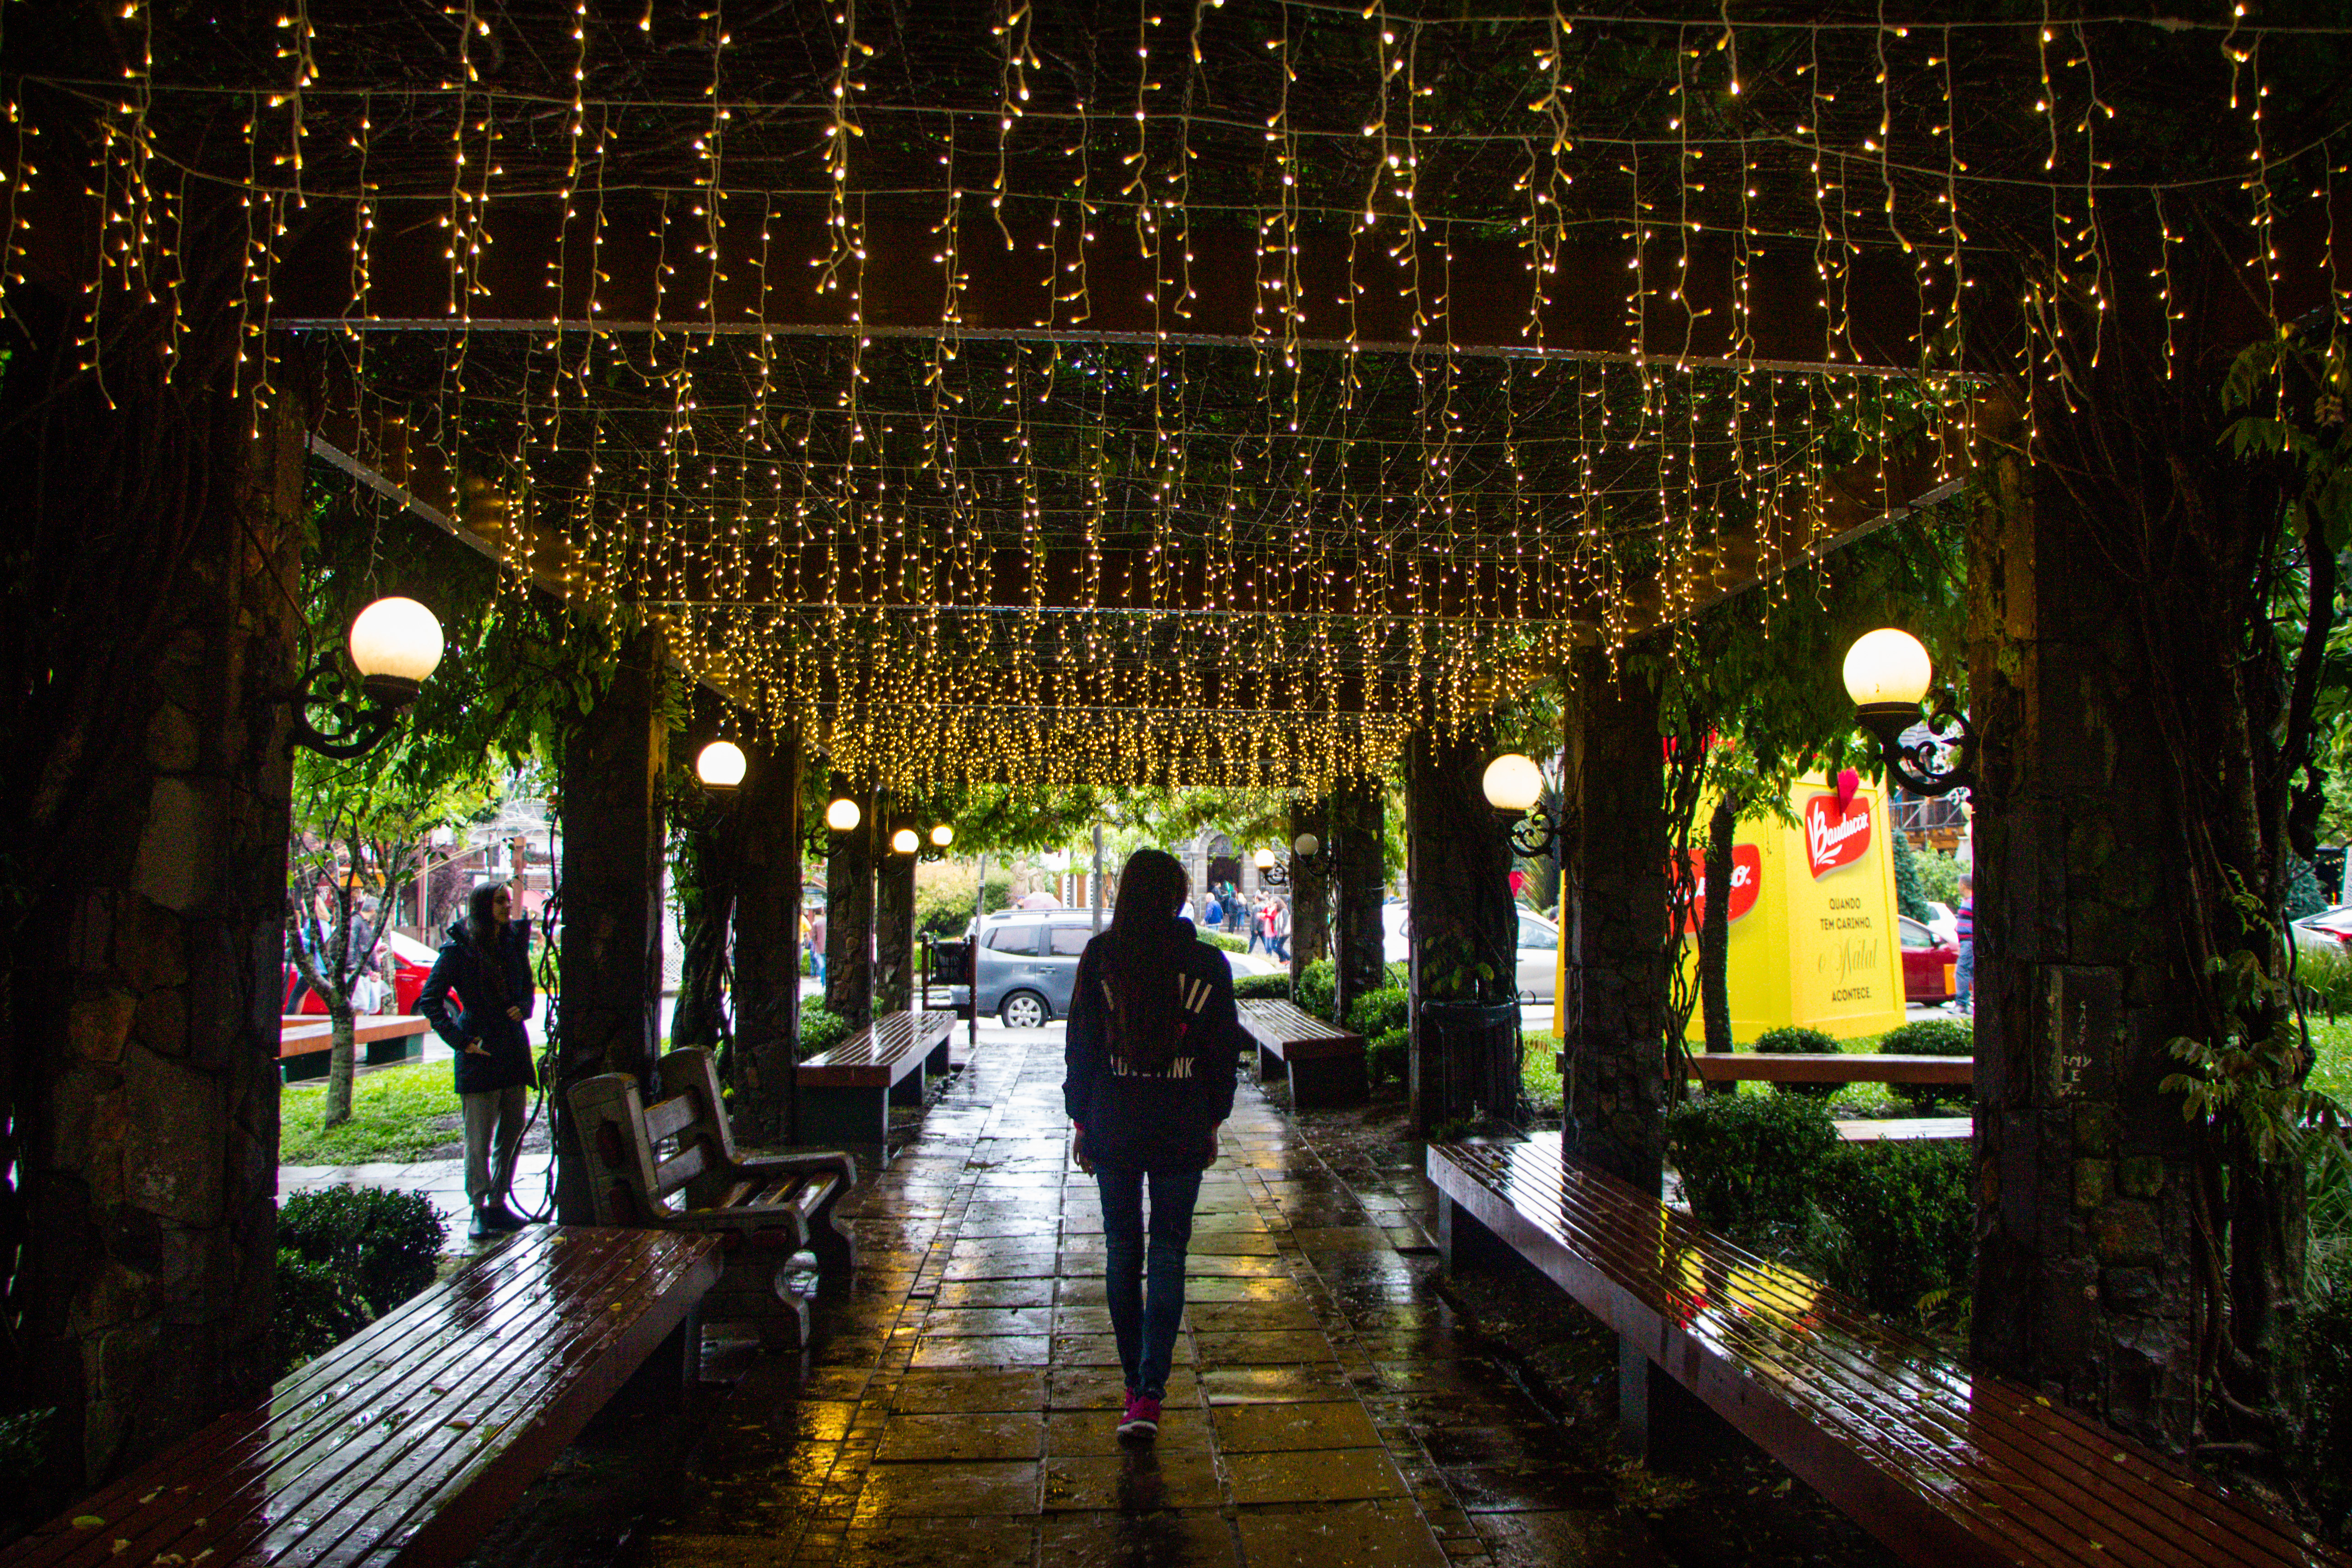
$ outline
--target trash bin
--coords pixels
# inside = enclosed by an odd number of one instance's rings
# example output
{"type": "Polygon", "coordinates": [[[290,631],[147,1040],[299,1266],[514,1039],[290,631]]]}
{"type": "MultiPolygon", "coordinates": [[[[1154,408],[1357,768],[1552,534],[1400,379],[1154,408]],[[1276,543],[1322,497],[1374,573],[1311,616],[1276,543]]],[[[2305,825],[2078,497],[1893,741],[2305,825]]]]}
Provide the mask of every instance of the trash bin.
{"type": "Polygon", "coordinates": [[[1422,1130],[1486,1116],[1517,1124],[1521,1120],[1520,1016],[1517,1003],[1427,1002],[1420,1009],[1420,1080],[1414,1084],[1416,1121],[1422,1130]]]}

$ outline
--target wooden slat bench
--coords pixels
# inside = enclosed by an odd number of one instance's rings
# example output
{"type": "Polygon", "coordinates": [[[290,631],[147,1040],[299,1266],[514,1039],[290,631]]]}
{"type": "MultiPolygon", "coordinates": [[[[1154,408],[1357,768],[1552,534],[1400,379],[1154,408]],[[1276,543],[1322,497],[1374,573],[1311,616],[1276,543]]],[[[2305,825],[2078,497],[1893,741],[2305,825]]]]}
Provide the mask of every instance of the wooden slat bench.
{"type": "Polygon", "coordinates": [[[2343,1568],[2352,1560],[2314,1543],[2292,1526],[2225,1495],[2180,1467],[2011,1381],[1971,1373],[1804,1276],[1735,1247],[1623,1183],[1563,1161],[1557,1133],[1519,1143],[1433,1145],[1427,1170],[1443,1196],[1441,1243],[1453,1268],[1515,1254],[1534,1265],[1618,1333],[1630,1436],[1640,1439],[1657,1378],[1669,1377],[1845,1511],[1906,1562],[1926,1568],[2123,1568],[2126,1565],[2343,1568]]]}
{"type": "Polygon", "coordinates": [[[1289,1074],[1294,1108],[1307,1109],[1360,1104],[1368,1097],[1365,1040],[1361,1035],[1333,1026],[1284,1000],[1247,1000],[1237,1005],[1240,1024],[1257,1044],[1261,1079],[1289,1074]]]}
{"type": "Polygon", "coordinates": [[[145,1568],[153,1564],[408,1567],[461,1563],[534,1479],[642,1365],[648,1375],[679,1379],[690,1311],[720,1274],[715,1244],[707,1237],[640,1231],[530,1226],[280,1382],[267,1401],[231,1414],[0,1552],[5,1568],[145,1568]]]}
{"type": "MultiPolygon", "coordinates": [[[[314,1015],[289,1015],[282,1016],[278,1056],[289,1081],[324,1075],[328,1069],[327,1056],[332,1046],[331,1020],[314,1015]]],[[[431,1028],[428,1020],[417,1015],[364,1016],[354,1019],[354,1039],[362,1051],[361,1060],[369,1066],[407,1059],[414,1052],[413,1045],[431,1028]]]]}
{"type": "Polygon", "coordinates": [[[1917,1140],[1964,1140],[1973,1136],[1973,1118],[1969,1116],[1942,1116],[1937,1117],[1841,1120],[1834,1122],[1841,1139],[1851,1142],[1883,1142],[1917,1140]]]}
{"type": "Polygon", "coordinates": [[[1747,1081],[1806,1084],[1866,1082],[1967,1087],[1974,1080],[1972,1057],[1822,1053],[1771,1054],[1747,1052],[1692,1052],[1689,1057],[1691,1077],[1712,1083],[1747,1081]]]}
{"type": "Polygon", "coordinates": [[[589,1168],[592,1194],[598,1225],[646,1227],[714,1237],[721,1245],[725,1271],[702,1305],[708,1321],[751,1321],[772,1348],[797,1348],[808,1342],[808,1304],[789,1284],[792,1257],[805,1250],[815,1256],[821,1292],[845,1290],[856,1264],[854,1244],[832,1219],[836,1201],[856,1184],[857,1168],[847,1152],[827,1152],[746,1160],[737,1153],[711,1052],[692,1047],[666,1054],[656,1065],[663,1098],[646,1106],[633,1078],[624,1074],[597,1075],[574,1084],[568,1097],[589,1168]]]}
{"type": "Polygon", "coordinates": [[[928,1075],[944,1075],[950,1068],[950,1047],[954,1015],[927,1011],[885,1013],[834,1047],[799,1063],[803,1139],[814,1143],[887,1144],[889,1103],[921,1104],[928,1075]]]}

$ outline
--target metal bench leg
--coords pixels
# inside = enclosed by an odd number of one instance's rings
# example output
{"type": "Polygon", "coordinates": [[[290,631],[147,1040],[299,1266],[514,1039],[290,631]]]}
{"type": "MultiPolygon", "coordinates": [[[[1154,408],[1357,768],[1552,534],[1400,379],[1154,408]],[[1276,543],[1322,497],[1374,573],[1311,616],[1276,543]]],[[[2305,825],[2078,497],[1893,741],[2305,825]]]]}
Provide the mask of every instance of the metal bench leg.
{"type": "Polygon", "coordinates": [[[1448,1273],[1487,1271],[1524,1264],[1518,1254],[1469,1211],[1449,1197],[1441,1199],[1437,1241],[1444,1266],[1448,1273]]]}
{"type": "Polygon", "coordinates": [[[1287,1072],[1287,1065],[1283,1058],[1262,1046],[1258,1048],[1259,1077],[1262,1082],[1271,1082],[1285,1077],[1287,1072]]]}
{"type": "Polygon", "coordinates": [[[889,1103],[919,1107],[924,1101],[927,1079],[925,1067],[919,1065],[891,1087],[888,1092],[889,1103]]]}
{"type": "Polygon", "coordinates": [[[943,1037],[939,1045],[926,1058],[924,1072],[930,1076],[944,1077],[952,1069],[950,1039],[943,1037]]]}
{"type": "Polygon", "coordinates": [[[1733,1430],[1719,1415],[1656,1364],[1639,1344],[1619,1338],[1619,1448],[1625,1456],[1654,1469],[1672,1468],[1739,1441],[1733,1430]]]}

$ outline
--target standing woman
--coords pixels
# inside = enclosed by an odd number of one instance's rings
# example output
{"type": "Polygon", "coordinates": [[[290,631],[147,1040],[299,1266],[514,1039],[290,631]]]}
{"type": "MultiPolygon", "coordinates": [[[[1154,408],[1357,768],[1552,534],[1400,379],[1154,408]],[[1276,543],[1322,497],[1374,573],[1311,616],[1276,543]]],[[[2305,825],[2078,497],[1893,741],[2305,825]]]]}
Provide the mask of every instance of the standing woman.
{"type": "Polygon", "coordinates": [[[527,920],[510,919],[511,895],[505,883],[488,883],[471,891],[466,919],[449,927],[439,956],[418,996],[417,1008],[452,1049],[455,1083],[463,1108],[467,1191],[473,1208],[469,1237],[476,1241],[519,1228],[526,1222],[507,1205],[516,1154],[527,1121],[527,1091],[535,1082],[529,1034],[524,1025],[535,999],[530,968],[527,920]],[[453,989],[458,1006],[449,1005],[453,989]]]}
{"type": "Polygon", "coordinates": [[[1192,924],[1180,917],[1188,882],[1181,863],[1162,850],[1142,848],[1130,857],[1122,873],[1111,927],[1087,942],[1078,966],[1066,1036],[1066,1107],[1077,1132],[1077,1159],[1097,1180],[1103,1213],[1107,1259],[1107,1300],[1124,1373],[1126,1401],[1118,1436],[1140,1440],[1155,1436],[1183,1310],[1186,1254],[1202,1174],[1217,1156],[1217,1129],[1231,1112],[1240,1033],[1225,954],[1196,938],[1192,924]],[[1146,1269],[1144,1196],[1150,1195],[1149,1266],[1146,1269]]]}

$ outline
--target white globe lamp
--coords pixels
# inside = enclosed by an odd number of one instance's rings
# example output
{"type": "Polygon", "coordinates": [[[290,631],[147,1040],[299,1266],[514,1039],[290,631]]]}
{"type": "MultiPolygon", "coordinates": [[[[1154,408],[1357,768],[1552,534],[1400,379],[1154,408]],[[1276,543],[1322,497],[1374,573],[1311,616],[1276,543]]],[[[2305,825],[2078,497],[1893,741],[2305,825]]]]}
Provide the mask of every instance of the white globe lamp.
{"type": "Polygon", "coordinates": [[[362,610],[351,625],[348,639],[349,652],[367,693],[379,702],[396,709],[414,703],[422,685],[440,663],[445,645],[439,620],[422,604],[408,597],[392,596],[377,600],[362,610]]]}

